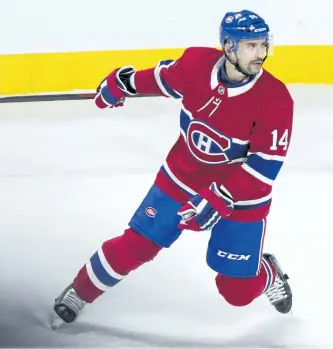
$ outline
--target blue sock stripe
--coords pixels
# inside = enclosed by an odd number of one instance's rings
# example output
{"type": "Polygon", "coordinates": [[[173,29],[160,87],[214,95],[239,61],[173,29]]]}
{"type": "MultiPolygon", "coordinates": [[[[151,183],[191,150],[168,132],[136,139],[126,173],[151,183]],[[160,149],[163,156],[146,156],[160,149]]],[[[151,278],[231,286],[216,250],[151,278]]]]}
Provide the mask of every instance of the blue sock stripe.
{"type": "Polygon", "coordinates": [[[90,259],[92,269],[96,277],[100,282],[106,286],[111,287],[115,285],[122,280],[118,279],[111,276],[105,269],[102,264],[97,251],[90,259]]]}

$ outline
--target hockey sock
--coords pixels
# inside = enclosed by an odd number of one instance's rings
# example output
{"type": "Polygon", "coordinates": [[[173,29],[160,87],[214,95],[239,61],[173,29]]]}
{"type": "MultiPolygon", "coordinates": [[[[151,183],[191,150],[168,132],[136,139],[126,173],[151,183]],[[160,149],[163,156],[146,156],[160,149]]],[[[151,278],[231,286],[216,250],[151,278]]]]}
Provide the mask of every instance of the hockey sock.
{"type": "Polygon", "coordinates": [[[101,248],[94,253],[87,263],[83,266],[74,280],[73,285],[74,289],[83,300],[89,303],[93,302],[96,298],[103,294],[109,287],[113,287],[118,283],[130,272],[136,269],[144,263],[152,260],[162,248],[156,245],[130,228],[125,230],[124,234],[104,242],[101,248]]]}

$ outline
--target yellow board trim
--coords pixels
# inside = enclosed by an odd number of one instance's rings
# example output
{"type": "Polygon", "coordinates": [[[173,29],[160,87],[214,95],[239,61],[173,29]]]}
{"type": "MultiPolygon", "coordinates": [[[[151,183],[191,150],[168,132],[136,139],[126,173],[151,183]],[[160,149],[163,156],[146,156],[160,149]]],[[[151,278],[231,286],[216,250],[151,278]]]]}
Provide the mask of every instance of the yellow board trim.
{"type": "MultiPolygon", "coordinates": [[[[77,90],[93,90],[104,76],[116,67],[131,64],[138,69],[142,69],[155,66],[160,59],[177,59],[185,49],[177,48],[175,49],[154,49],[74,52],[26,54],[16,54],[0,55],[0,95],[21,94],[30,94],[48,92],[61,92],[77,90]]],[[[268,58],[265,64],[265,68],[285,83],[333,84],[333,45],[319,46],[275,46],[274,55],[268,58]]]]}

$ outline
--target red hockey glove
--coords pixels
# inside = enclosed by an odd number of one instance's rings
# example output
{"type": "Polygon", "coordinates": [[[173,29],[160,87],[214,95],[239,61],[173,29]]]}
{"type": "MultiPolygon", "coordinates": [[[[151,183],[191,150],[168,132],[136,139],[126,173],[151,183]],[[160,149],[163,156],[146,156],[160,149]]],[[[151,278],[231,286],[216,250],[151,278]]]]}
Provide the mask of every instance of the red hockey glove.
{"type": "Polygon", "coordinates": [[[126,96],[133,96],[137,94],[134,88],[131,86],[130,81],[131,75],[134,74],[135,70],[132,66],[127,66],[125,67],[119,68],[111,72],[100,84],[97,88],[97,94],[95,97],[95,103],[97,107],[102,109],[106,108],[110,108],[123,106],[126,96]]]}
{"type": "Polygon", "coordinates": [[[211,230],[217,223],[220,219],[229,216],[232,212],[233,206],[233,202],[231,198],[220,190],[218,188],[215,182],[210,187],[205,189],[198,194],[192,197],[177,213],[181,216],[181,220],[177,227],[188,230],[199,231],[211,230]]]}

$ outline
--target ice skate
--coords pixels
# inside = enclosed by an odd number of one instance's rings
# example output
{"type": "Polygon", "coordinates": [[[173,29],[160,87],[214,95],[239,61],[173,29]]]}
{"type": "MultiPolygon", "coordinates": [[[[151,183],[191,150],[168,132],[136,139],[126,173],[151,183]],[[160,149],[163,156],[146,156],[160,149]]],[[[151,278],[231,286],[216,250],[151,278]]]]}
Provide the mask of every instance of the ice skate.
{"type": "Polygon", "coordinates": [[[283,274],[282,270],[276,259],[274,255],[268,253],[264,253],[263,255],[265,259],[271,262],[274,267],[276,271],[276,279],[274,283],[265,293],[265,294],[270,302],[275,308],[279,312],[283,314],[289,313],[292,307],[292,292],[290,286],[287,281],[289,278],[287,274],[283,274]]]}
{"type": "Polygon", "coordinates": [[[51,328],[56,329],[64,324],[68,324],[73,322],[76,320],[79,313],[87,303],[81,299],[70,284],[58,297],[55,301],[51,322],[51,328]]]}

